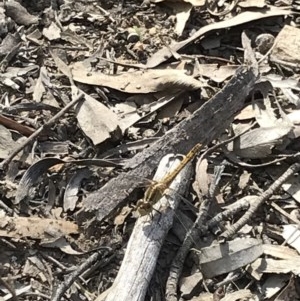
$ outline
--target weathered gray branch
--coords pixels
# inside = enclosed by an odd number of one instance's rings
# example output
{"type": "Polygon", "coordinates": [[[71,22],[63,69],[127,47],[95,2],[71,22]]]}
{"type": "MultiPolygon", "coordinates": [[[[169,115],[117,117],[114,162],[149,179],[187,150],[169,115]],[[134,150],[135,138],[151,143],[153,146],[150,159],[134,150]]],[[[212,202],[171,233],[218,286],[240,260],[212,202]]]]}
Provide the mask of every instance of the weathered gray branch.
{"type": "Polygon", "coordinates": [[[240,67],[235,74],[222,90],[200,108],[191,116],[166,133],[163,137],[139,154],[129,160],[125,167],[128,171],[111,180],[99,190],[92,193],[84,200],[84,206],[78,216],[80,222],[89,221],[93,219],[100,221],[107,217],[117,208],[123,205],[125,201],[139,185],[137,178],[147,178],[153,173],[162,157],[169,153],[181,153],[185,154],[197,143],[207,144],[218,137],[231,123],[235,114],[241,110],[244,105],[244,101],[254,86],[258,78],[258,70],[247,67],[240,67]]]}

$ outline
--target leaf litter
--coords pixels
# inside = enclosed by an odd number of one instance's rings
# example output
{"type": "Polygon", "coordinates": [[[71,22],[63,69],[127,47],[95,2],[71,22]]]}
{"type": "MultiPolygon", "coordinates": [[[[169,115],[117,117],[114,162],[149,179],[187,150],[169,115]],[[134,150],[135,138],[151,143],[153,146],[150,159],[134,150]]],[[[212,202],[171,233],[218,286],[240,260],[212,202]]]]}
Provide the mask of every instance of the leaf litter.
{"type": "Polygon", "coordinates": [[[0,153],[1,157],[0,244],[0,300],[148,300],[155,295],[167,300],[289,300],[298,300],[299,222],[299,56],[300,34],[297,1],[272,5],[266,1],[125,1],[118,3],[111,1],[42,1],[36,2],[10,0],[0,4],[0,62],[1,74],[0,153]],[[197,143],[201,143],[203,149],[189,169],[195,169],[195,177],[189,173],[179,181],[179,199],[189,199],[191,206],[180,205],[175,215],[171,207],[177,194],[168,189],[163,202],[148,216],[141,218],[135,212],[137,201],[143,198],[144,189],[138,185],[152,175],[164,155],[174,152],[176,161],[197,143]],[[106,208],[102,201],[109,198],[119,200],[106,208]],[[146,268],[139,275],[135,269],[142,266],[146,268]],[[173,216],[182,221],[173,225],[173,216]],[[103,220],[101,209],[108,213],[103,220]],[[196,116],[205,123],[194,122],[196,116]]]}

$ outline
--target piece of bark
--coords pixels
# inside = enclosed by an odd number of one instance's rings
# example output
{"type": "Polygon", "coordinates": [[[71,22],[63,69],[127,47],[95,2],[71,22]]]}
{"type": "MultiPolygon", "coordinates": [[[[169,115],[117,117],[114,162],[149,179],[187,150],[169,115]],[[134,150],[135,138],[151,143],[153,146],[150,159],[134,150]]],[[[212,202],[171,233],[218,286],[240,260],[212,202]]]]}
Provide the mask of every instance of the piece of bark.
{"type": "Polygon", "coordinates": [[[149,177],[156,168],[161,158],[168,153],[181,153],[185,154],[197,143],[207,144],[218,137],[231,123],[235,114],[243,108],[245,99],[249,94],[253,88],[258,78],[258,69],[241,66],[236,73],[221,91],[214,96],[191,116],[180,123],[148,148],[131,159],[125,164],[124,168],[131,169],[111,180],[99,190],[92,193],[83,201],[83,207],[78,214],[78,222],[81,223],[96,221],[100,222],[105,218],[112,214],[117,208],[122,206],[128,197],[141,185],[136,179],[141,179],[149,177]]]}
{"type": "MultiPolygon", "coordinates": [[[[191,164],[188,164],[178,175],[171,184],[170,189],[164,197],[154,205],[155,211],[153,209],[152,215],[147,215],[139,218],[136,223],[128,243],[123,261],[117,276],[111,288],[99,296],[96,301],[102,300],[109,301],[115,300],[122,301],[132,300],[130,301],[140,301],[144,300],[151,279],[154,272],[161,247],[166,236],[173,223],[175,211],[181,199],[180,197],[184,192],[187,186],[183,184],[185,180],[190,178],[191,164]],[[155,212],[160,210],[160,213],[155,212]]],[[[161,180],[169,171],[173,170],[180,161],[177,156],[170,155],[164,157],[159,165],[158,169],[154,178],[157,181],[161,180]]]]}

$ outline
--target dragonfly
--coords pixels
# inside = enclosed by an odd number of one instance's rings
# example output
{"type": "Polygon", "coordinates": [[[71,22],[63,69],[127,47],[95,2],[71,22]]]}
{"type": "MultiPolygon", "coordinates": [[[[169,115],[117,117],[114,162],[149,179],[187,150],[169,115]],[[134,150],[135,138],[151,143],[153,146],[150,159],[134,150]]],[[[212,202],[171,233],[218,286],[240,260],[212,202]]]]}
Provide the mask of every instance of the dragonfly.
{"type": "Polygon", "coordinates": [[[198,143],[193,147],[174,170],[166,175],[163,179],[157,182],[152,183],[147,189],[144,196],[143,200],[138,201],[136,207],[137,211],[140,216],[150,215],[153,209],[153,207],[163,196],[173,181],[183,168],[195,157],[202,147],[202,144],[198,143]]]}

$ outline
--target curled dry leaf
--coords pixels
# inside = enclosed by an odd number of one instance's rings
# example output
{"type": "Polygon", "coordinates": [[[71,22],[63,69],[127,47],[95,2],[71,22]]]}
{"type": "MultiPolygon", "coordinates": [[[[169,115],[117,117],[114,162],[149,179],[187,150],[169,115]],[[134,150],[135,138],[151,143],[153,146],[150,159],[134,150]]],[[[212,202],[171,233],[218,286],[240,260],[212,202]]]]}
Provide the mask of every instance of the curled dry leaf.
{"type": "Polygon", "coordinates": [[[81,183],[83,179],[88,178],[92,175],[92,171],[90,171],[87,167],[76,172],[71,178],[66,187],[65,193],[64,196],[63,207],[65,212],[69,210],[72,211],[74,210],[78,199],[77,193],[78,193],[80,186],[81,183]]]}
{"type": "Polygon", "coordinates": [[[29,167],[22,177],[19,184],[16,194],[15,200],[13,202],[14,204],[18,204],[27,196],[30,189],[38,180],[40,176],[44,174],[49,168],[57,164],[65,163],[64,162],[64,161],[57,158],[46,158],[41,160],[40,160],[29,167]]]}

